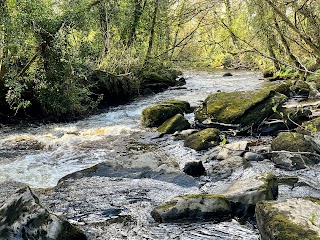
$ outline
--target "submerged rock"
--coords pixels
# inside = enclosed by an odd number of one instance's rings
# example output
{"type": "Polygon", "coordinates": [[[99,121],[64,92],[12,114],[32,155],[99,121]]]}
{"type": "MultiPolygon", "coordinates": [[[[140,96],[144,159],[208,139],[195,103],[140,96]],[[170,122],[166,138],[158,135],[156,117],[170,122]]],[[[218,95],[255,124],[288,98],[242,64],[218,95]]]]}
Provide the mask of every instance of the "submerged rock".
{"type": "Polygon", "coordinates": [[[288,98],[286,96],[275,91],[283,92],[287,89],[280,85],[274,85],[257,91],[249,92],[214,93],[208,96],[204,102],[202,107],[196,112],[195,119],[200,123],[207,119],[211,119],[216,122],[235,124],[239,124],[244,127],[258,124],[273,113],[273,107],[280,105],[288,98]]]}
{"type": "Polygon", "coordinates": [[[256,215],[258,228],[261,234],[262,240],[274,240],[278,239],[285,240],[298,240],[302,239],[309,240],[320,240],[320,219],[318,215],[320,208],[319,200],[315,199],[306,199],[298,198],[296,199],[288,199],[283,201],[277,202],[276,201],[264,202],[259,203],[256,208],[256,215]]]}
{"type": "Polygon", "coordinates": [[[198,177],[205,174],[206,171],[201,161],[197,162],[190,162],[186,163],[184,167],[183,172],[189,175],[194,177],[198,177]]]}
{"type": "Polygon", "coordinates": [[[173,117],[167,120],[160,126],[159,126],[157,130],[162,133],[164,133],[168,134],[183,130],[190,128],[190,123],[186,120],[182,114],[178,114],[173,117]]]}
{"type": "Polygon", "coordinates": [[[224,74],[223,73],[223,77],[229,77],[233,76],[233,74],[229,72],[224,74]]]}
{"type": "Polygon", "coordinates": [[[222,140],[220,134],[221,136],[221,132],[217,129],[211,128],[209,128],[193,134],[192,134],[185,139],[184,146],[191,148],[197,151],[209,149],[210,147],[217,146],[220,142],[222,140]]]}
{"type": "Polygon", "coordinates": [[[83,240],[87,239],[84,233],[79,229],[72,225],[66,220],[51,213],[40,205],[38,198],[34,195],[29,187],[24,187],[16,192],[0,209],[0,236],[4,239],[35,239],[44,240],[48,239],[67,240],[83,240]]]}
{"type": "Polygon", "coordinates": [[[175,100],[170,100],[165,102],[147,107],[147,108],[143,109],[141,117],[141,121],[144,126],[149,127],[158,127],[170,118],[175,116],[175,115],[180,113],[181,114],[184,112],[190,112],[190,105],[189,103],[185,101],[175,100]]]}
{"type": "Polygon", "coordinates": [[[216,193],[204,194],[191,194],[177,197],[162,205],[155,207],[151,213],[151,216],[158,222],[166,222],[190,220],[209,220],[223,221],[229,219],[234,215],[242,217],[254,213],[254,208],[257,203],[263,200],[273,200],[277,198],[278,192],[278,184],[276,176],[272,174],[265,174],[263,175],[237,181],[232,184],[224,192],[215,194],[216,193]],[[249,212],[250,207],[252,211],[249,212]]]}

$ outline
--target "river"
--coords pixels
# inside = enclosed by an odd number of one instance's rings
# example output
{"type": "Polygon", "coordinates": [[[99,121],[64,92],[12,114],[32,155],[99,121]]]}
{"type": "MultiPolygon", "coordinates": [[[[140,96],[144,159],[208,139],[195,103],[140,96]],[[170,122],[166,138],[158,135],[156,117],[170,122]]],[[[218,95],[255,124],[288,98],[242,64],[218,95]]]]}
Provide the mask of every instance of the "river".
{"type": "MultiPolygon", "coordinates": [[[[183,146],[183,141],[174,141],[170,135],[158,139],[155,129],[146,129],[140,125],[140,116],[142,109],[155,103],[170,99],[186,100],[193,106],[197,106],[212,92],[248,91],[260,88],[264,85],[259,74],[245,71],[234,71],[232,77],[222,77],[223,72],[185,71],[186,85],[178,88],[172,88],[164,92],[135,100],[128,104],[111,108],[101,113],[76,122],[65,124],[51,124],[18,128],[3,127],[0,143],[0,182],[16,181],[28,184],[37,191],[43,204],[55,213],[64,215],[71,221],[83,227],[91,239],[250,239],[259,239],[258,230],[251,224],[241,224],[236,220],[220,223],[209,222],[176,224],[156,224],[149,214],[153,207],[182,194],[214,191],[219,185],[259,173],[272,171],[281,176],[299,176],[305,184],[293,190],[287,186],[280,187],[280,198],[291,196],[319,196],[319,168],[288,172],[276,168],[271,164],[253,163],[251,168],[237,170],[225,179],[216,179],[211,176],[204,176],[199,179],[194,179],[181,173],[181,169],[187,161],[204,160],[205,168],[210,168],[211,164],[206,153],[198,153],[183,146]],[[71,177],[55,187],[60,179],[69,174],[94,166],[99,163],[105,163],[107,168],[100,174],[78,178],[71,177]],[[41,189],[53,187],[52,191],[42,191],[41,189]]],[[[190,114],[186,116],[192,123],[194,117],[190,114]]]]}

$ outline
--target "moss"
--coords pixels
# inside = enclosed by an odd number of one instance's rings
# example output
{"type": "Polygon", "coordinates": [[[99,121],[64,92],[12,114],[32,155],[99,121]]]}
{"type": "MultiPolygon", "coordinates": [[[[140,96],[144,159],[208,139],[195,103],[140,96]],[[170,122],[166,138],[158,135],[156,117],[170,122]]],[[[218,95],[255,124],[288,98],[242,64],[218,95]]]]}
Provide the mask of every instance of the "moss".
{"type": "MultiPolygon", "coordinates": [[[[215,121],[223,123],[235,123],[239,122],[244,123],[249,126],[253,121],[252,116],[248,117],[250,119],[250,123],[246,123],[247,119],[240,119],[243,115],[251,112],[251,110],[267,99],[268,100],[267,105],[263,104],[260,108],[256,109],[254,116],[258,113],[261,115],[258,111],[264,110],[262,114],[268,113],[272,113],[272,107],[279,104],[287,98],[283,95],[279,94],[275,94],[275,90],[279,90],[284,91],[284,89],[280,89],[280,85],[271,85],[258,91],[244,92],[218,93],[209,95],[205,101],[202,108],[196,112],[196,119],[201,122],[208,117],[213,118],[215,121]]],[[[264,118],[266,116],[261,116],[260,118],[264,118]]]]}
{"type": "Polygon", "coordinates": [[[294,223],[286,217],[278,212],[273,207],[271,202],[262,202],[257,205],[258,212],[257,214],[258,220],[258,224],[260,221],[259,227],[261,234],[264,236],[263,239],[295,240],[299,240],[303,239],[308,240],[320,240],[318,233],[312,230],[294,223]]]}
{"type": "Polygon", "coordinates": [[[165,104],[170,104],[178,106],[186,113],[191,113],[192,111],[192,109],[189,102],[185,101],[172,99],[173,100],[168,100],[162,103],[165,104]]]}
{"type": "Polygon", "coordinates": [[[278,179],[276,175],[270,172],[268,174],[267,172],[264,176],[257,178],[265,183],[264,184],[264,185],[259,188],[259,190],[264,191],[266,191],[266,200],[273,200],[277,198],[278,196],[278,179]]]}
{"type": "Polygon", "coordinates": [[[179,131],[184,130],[190,128],[190,123],[180,114],[178,114],[164,122],[161,126],[159,126],[157,130],[160,132],[165,133],[174,133],[175,131],[179,131]]]}
{"type": "Polygon", "coordinates": [[[174,116],[179,113],[183,114],[183,110],[178,106],[170,104],[157,104],[143,109],[142,114],[141,120],[143,125],[147,127],[158,127],[168,119],[174,116]]]}
{"type": "Polygon", "coordinates": [[[302,125],[297,128],[297,132],[298,132],[302,134],[306,134],[311,135],[313,133],[319,132],[320,128],[320,117],[318,117],[306,122],[302,123],[302,125]]]}
{"type": "Polygon", "coordinates": [[[221,139],[220,136],[221,132],[217,129],[211,128],[209,128],[193,134],[192,134],[186,138],[185,143],[184,141],[184,146],[189,147],[197,151],[204,150],[205,150],[211,147],[216,146],[220,143],[221,139]]]}
{"type": "Polygon", "coordinates": [[[307,197],[303,199],[308,200],[319,205],[320,205],[320,199],[318,198],[311,197],[307,197]]]}
{"type": "Polygon", "coordinates": [[[172,200],[170,201],[165,203],[161,205],[156,207],[155,209],[160,209],[158,210],[166,211],[172,208],[173,207],[175,207],[178,201],[179,200],[172,200]]]}
{"type": "Polygon", "coordinates": [[[293,152],[313,152],[313,150],[312,146],[309,142],[305,140],[304,135],[297,133],[282,132],[271,142],[271,147],[273,151],[281,151],[281,150],[293,152]]]}
{"type": "Polygon", "coordinates": [[[308,82],[314,82],[317,89],[319,90],[320,88],[320,70],[317,70],[315,73],[308,76],[307,79],[308,82]]]}
{"type": "Polygon", "coordinates": [[[225,196],[224,196],[220,194],[185,194],[187,195],[179,196],[185,199],[195,199],[195,198],[210,199],[218,198],[225,199],[227,201],[228,201],[225,196]]]}
{"type": "Polygon", "coordinates": [[[281,184],[285,185],[294,186],[297,182],[298,184],[299,178],[295,176],[294,176],[290,176],[286,177],[282,177],[278,179],[280,185],[281,184]]]}

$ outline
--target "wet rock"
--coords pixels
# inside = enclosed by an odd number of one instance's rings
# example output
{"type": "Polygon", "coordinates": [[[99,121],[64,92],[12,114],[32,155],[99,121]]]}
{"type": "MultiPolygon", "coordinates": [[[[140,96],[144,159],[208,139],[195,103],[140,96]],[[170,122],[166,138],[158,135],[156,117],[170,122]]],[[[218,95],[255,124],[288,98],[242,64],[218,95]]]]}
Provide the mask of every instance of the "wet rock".
{"type": "Polygon", "coordinates": [[[246,152],[243,157],[244,157],[245,160],[250,161],[264,161],[262,160],[266,159],[264,155],[258,153],[250,152],[246,152]]]}
{"type": "Polygon", "coordinates": [[[278,179],[274,174],[270,173],[266,173],[264,174],[236,181],[230,186],[228,190],[222,194],[232,203],[233,212],[235,216],[244,217],[253,216],[255,207],[258,202],[265,200],[275,200],[278,196],[278,179]]]}
{"type": "Polygon", "coordinates": [[[279,184],[292,186],[292,187],[296,184],[298,183],[299,179],[297,176],[280,176],[282,177],[278,177],[278,180],[279,184]]]}
{"type": "Polygon", "coordinates": [[[233,74],[229,72],[224,74],[223,73],[223,77],[229,77],[233,76],[233,74]]]}
{"type": "Polygon", "coordinates": [[[274,70],[272,69],[267,69],[263,71],[263,78],[270,78],[274,76],[274,70]]]}
{"type": "Polygon", "coordinates": [[[227,189],[220,193],[216,194],[191,194],[177,197],[168,202],[153,209],[151,216],[158,222],[167,222],[189,220],[196,220],[213,219],[217,221],[221,221],[229,219],[234,215],[239,216],[246,216],[250,214],[253,216],[255,204],[263,200],[271,200],[276,199],[278,192],[278,185],[276,176],[269,173],[237,181],[231,184],[227,189]]]}
{"type": "Polygon", "coordinates": [[[77,228],[64,219],[53,214],[41,206],[38,198],[34,195],[28,186],[17,191],[0,209],[0,236],[6,239],[48,239],[71,240],[84,240],[88,238],[77,228]]]}
{"type": "Polygon", "coordinates": [[[263,134],[269,134],[273,135],[278,133],[278,132],[282,130],[293,129],[297,127],[297,124],[301,124],[305,121],[309,119],[309,118],[312,113],[310,110],[305,109],[287,108],[282,107],[277,110],[277,112],[273,113],[267,120],[263,121],[261,125],[259,127],[259,132],[263,134]]]}
{"type": "Polygon", "coordinates": [[[234,156],[227,159],[220,161],[216,164],[212,166],[212,174],[217,175],[221,177],[228,177],[236,170],[240,168],[245,168],[250,166],[250,163],[246,161],[246,160],[239,156],[234,156]]]}
{"type": "Polygon", "coordinates": [[[209,95],[204,102],[202,107],[196,111],[195,116],[196,121],[200,123],[209,118],[217,122],[232,124],[239,124],[244,127],[261,124],[260,123],[273,113],[272,107],[280,105],[288,98],[284,95],[277,92],[275,90],[284,91],[281,85],[274,86],[251,92],[216,93],[209,95]]]}
{"type": "Polygon", "coordinates": [[[300,152],[314,152],[315,150],[310,141],[307,141],[304,136],[304,135],[298,133],[282,132],[277,136],[277,137],[272,140],[271,147],[273,151],[279,151],[300,152]]]}
{"type": "Polygon", "coordinates": [[[146,108],[142,111],[141,119],[142,125],[146,126],[147,127],[158,127],[165,122],[165,121],[179,113],[181,114],[184,112],[189,112],[191,108],[189,103],[185,101],[175,100],[170,100],[159,104],[153,105],[146,108]]]}
{"type": "Polygon", "coordinates": [[[307,168],[307,166],[306,161],[309,160],[300,154],[297,154],[288,152],[284,152],[282,153],[277,153],[273,155],[272,160],[276,165],[277,167],[282,168],[289,170],[297,170],[307,168]]]}
{"type": "Polygon", "coordinates": [[[162,205],[156,207],[152,210],[151,215],[155,221],[160,222],[170,222],[190,220],[216,220],[221,221],[226,220],[231,218],[231,206],[228,200],[224,197],[220,195],[210,194],[191,194],[177,197],[166,203],[162,205]]]}
{"type": "Polygon", "coordinates": [[[320,240],[320,221],[317,215],[320,211],[319,199],[309,199],[295,198],[277,202],[275,201],[269,201],[258,203],[256,207],[256,215],[258,228],[261,234],[262,240],[274,240],[278,239],[285,240],[298,240],[302,239],[311,240],[320,240]]]}
{"type": "Polygon", "coordinates": [[[320,162],[320,156],[316,154],[308,153],[301,154],[297,153],[285,152],[277,152],[279,153],[274,153],[271,160],[275,163],[277,167],[282,168],[288,170],[295,170],[304,169],[308,167],[308,166],[312,166],[320,162]]]}
{"type": "Polygon", "coordinates": [[[159,132],[168,134],[183,130],[190,128],[190,123],[186,120],[182,114],[178,114],[173,117],[165,121],[162,125],[158,127],[158,130],[159,132]]]}
{"type": "Polygon", "coordinates": [[[184,146],[191,148],[197,151],[204,150],[208,149],[219,144],[222,139],[221,138],[221,132],[217,129],[211,128],[209,128],[193,134],[189,136],[185,139],[184,146]]]}
{"type": "Polygon", "coordinates": [[[6,149],[21,150],[39,150],[43,149],[45,145],[37,140],[30,137],[20,137],[15,139],[9,140],[3,143],[3,147],[6,149]]]}
{"type": "Polygon", "coordinates": [[[240,142],[236,142],[228,144],[221,146],[221,149],[218,154],[217,159],[220,160],[224,160],[230,157],[235,156],[242,156],[247,147],[248,141],[238,141],[240,142]]]}
{"type": "Polygon", "coordinates": [[[190,135],[194,133],[199,132],[199,130],[195,129],[185,129],[187,130],[178,131],[173,134],[174,139],[177,140],[184,140],[190,135]]]}
{"type": "Polygon", "coordinates": [[[304,81],[300,80],[296,81],[290,88],[290,89],[294,94],[299,95],[305,96],[308,97],[310,92],[310,87],[308,83],[304,81]]]}
{"type": "Polygon", "coordinates": [[[206,170],[205,169],[201,161],[197,162],[190,162],[186,163],[183,169],[183,172],[189,175],[194,177],[198,177],[202,175],[205,175],[206,170]]]}

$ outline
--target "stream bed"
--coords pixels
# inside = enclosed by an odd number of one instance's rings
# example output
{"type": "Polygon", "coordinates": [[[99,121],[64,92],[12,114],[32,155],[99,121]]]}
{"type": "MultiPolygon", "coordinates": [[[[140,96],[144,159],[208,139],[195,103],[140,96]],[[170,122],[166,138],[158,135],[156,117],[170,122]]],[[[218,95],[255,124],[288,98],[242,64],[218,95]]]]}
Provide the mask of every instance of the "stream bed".
{"type": "MultiPolygon", "coordinates": [[[[184,147],[182,141],[175,141],[170,135],[159,138],[155,129],[148,129],[140,126],[140,115],[143,108],[156,103],[170,99],[186,100],[193,106],[198,106],[210,93],[220,91],[225,92],[254,90],[262,87],[264,83],[259,74],[243,71],[234,71],[232,77],[222,77],[223,72],[185,71],[186,85],[136,100],[128,104],[111,108],[106,111],[77,122],[65,124],[52,124],[19,128],[2,128],[0,144],[0,183],[11,182],[19,182],[30,185],[39,197],[42,204],[52,212],[63,215],[69,220],[84,229],[90,239],[237,239],[260,239],[255,225],[250,223],[240,223],[235,220],[219,223],[210,222],[163,224],[156,223],[149,214],[153,208],[179,195],[192,193],[213,192],[221,185],[240,179],[256,175],[258,173],[273,172],[278,176],[299,176],[299,184],[294,188],[284,185],[279,186],[279,198],[307,196],[320,197],[320,171],[318,165],[304,170],[288,171],[276,168],[272,163],[253,162],[251,167],[237,169],[227,176],[218,178],[210,175],[195,179],[184,174],[181,170],[186,162],[202,160],[206,169],[211,168],[214,163],[211,159],[209,151],[200,153],[184,147]]],[[[186,117],[193,123],[193,116],[189,113],[186,117]]],[[[246,137],[254,142],[255,137],[246,137]]]]}

